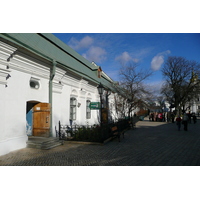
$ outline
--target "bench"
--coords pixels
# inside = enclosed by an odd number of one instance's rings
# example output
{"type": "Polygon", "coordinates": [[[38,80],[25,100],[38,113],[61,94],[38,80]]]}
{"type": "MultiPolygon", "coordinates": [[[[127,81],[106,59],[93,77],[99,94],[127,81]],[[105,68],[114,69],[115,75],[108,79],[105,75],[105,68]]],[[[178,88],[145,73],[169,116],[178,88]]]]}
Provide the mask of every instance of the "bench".
{"type": "Polygon", "coordinates": [[[129,124],[130,128],[135,129],[136,127],[136,122],[138,121],[129,121],[129,124]]]}
{"type": "Polygon", "coordinates": [[[137,128],[136,127],[136,123],[140,120],[139,119],[135,117],[136,118],[134,118],[130,121],[129,122],[130,127],[133,129],[137,128]]]}
{"type": "Polygon", "coordinates": [[[118,137],[119,143],[120,141],[120,135],[123,134],[123,139],[124,137],[124,130],[123,132],[119,132],[118,127],[117,126],[113,126],[112,128],[111,126],[111,132],[113,137],[118,137]]]}

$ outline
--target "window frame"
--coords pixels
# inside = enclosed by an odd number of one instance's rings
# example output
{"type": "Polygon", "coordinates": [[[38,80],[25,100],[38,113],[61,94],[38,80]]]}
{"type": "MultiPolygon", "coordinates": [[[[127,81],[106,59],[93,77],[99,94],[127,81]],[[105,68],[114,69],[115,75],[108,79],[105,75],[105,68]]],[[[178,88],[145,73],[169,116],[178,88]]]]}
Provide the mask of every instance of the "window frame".
{"type": "Polygon", "coordinates": [[[36,89],[37,91],[40,87],[40,80],[35,78],[31,77],[29,83],[29,85],[31,89],[36,89]]]}
{"type": "Polygon", "coordinates": [[[77,107],[76,109],[77,105],[76,107],[77,103],[77,99],[75,97],[71,97],[70,100],[70,120],[76,120],[77,112],[77,107]]]}
{"type": "Polygon", "coordinates": [[[90,100],[86,100],[86,119],[91,119],[91,108],[90,110],[89,106],[91,102],[90,100]]]}

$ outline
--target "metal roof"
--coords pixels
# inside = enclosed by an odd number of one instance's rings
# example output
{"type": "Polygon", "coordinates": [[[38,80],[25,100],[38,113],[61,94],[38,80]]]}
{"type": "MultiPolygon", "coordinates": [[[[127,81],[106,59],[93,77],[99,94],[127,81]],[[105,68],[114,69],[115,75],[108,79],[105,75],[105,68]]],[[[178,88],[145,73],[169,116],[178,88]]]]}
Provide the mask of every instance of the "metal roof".
{"type": "Polygon", "coordinates": [[[69,69],[77,73],[81,76],[87,79],[91,80],[97,84],[102,83],[105,87],[111,89],[114,93],[114,89],[112,85],[113,83],[112,79],[109,78],[106,74],[102,74],[102,78],[98,78],[97,73],[98,66],[91,63],[75,51],[52,34],[46,33],[2,33],[0,36],[25,48],[51,61],[53,60],[61,64],[68,69],[69,69]]]}

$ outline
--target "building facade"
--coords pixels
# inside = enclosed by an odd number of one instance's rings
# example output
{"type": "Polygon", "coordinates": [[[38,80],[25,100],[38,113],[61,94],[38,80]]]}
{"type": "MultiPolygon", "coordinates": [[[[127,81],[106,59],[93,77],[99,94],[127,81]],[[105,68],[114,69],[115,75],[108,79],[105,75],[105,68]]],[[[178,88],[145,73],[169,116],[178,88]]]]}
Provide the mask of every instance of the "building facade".
{"type": "MultiPolygon", "coordinates": [[[[109,91],[109,95],[103,97],[107,99],[112,106],[114,99],[114,83],[95,63],[91,63],[85,59],[53,35],[51,34],[0,34],[0,125],[1,129],[0,140],[0,155],[8,154],[11,151],[26,147],[28,136],[55,137],[59,121],[63,124],[69,125],[71,119],[73,124],[83,125],[88,124],[90,125],[99,123],[99,110],[91,110],[89,106],[91,102],[100,102],[97,87],[101,82],[105,89],[105,93],[109,91]]],[[[115,111],[112,110],[113,116],[115,111]]]]}

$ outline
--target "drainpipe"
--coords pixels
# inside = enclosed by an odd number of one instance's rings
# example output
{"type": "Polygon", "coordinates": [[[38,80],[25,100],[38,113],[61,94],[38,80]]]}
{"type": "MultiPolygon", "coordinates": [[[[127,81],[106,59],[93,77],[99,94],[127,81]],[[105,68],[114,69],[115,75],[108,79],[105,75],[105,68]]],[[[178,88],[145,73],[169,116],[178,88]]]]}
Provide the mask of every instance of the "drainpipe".
{"type": "Polygon", "coordinates": [[[53,80],[55,75],[56,67],[56,63],[54,59],[53,62],[52,68],[50,68],[50,72],[49,85],[49,95],[50,111],[50,135],[48,136],[53,137],[53,134],[52,129],[53,131],[52,124],[53,119],[52,116],[52,101],[53,103],[52,96],[53,80]]]}

